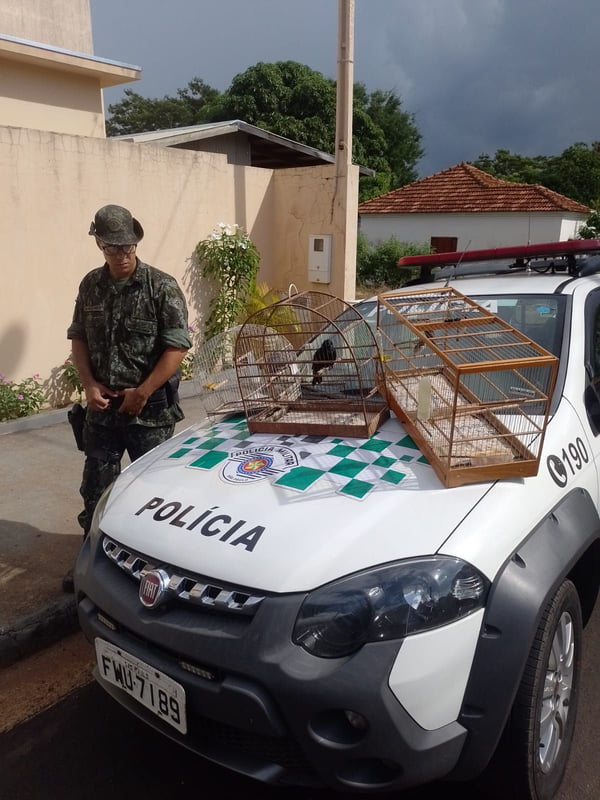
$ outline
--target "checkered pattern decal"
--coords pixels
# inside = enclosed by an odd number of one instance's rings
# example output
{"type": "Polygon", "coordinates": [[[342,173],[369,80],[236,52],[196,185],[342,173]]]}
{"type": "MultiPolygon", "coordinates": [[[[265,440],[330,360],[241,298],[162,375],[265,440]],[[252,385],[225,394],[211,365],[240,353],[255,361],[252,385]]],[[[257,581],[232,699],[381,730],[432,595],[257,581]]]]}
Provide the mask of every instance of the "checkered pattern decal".
{"type": "Polygon", "coordinates": [[[305,492],[317,486],[323,491],[326,480],[331,490],[356,499],[362,499],[373,490],[399,487],[412,471],[408,465],[429,464],[408,434],[397,440],[397,425],[387,422],[369,439],[346,438],[310,435],[302,436],[259,434],[250,435],[244,418],[215,423],[201,435],[191,436],[166,457],[170,459],[181,459],[188,468],[212,470],[234,460],[239,460],[235,452],[249,448],[256,450],[262,447],[274,446],[293,449],[299,464],[290,468],[267,471],[265,476],[276,486],[299,492],[305,492]]]}

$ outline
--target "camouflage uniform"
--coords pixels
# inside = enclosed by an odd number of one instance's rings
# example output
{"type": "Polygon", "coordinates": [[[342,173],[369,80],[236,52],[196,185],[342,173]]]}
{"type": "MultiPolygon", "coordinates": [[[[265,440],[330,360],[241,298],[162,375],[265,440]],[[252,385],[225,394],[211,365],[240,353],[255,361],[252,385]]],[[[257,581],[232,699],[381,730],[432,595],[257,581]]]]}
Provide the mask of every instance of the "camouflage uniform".
{"type": "MultiPolygon", "coordinates": [[[[138,260],[135,272],[123,285],[111,279],[107,264],[86,274],[80,285],[73,318],[67,333],[68,339],[82,339],[87,343],[95,380],[116,391],[137,386],[149,375],[166,347],[189,348],[191,344],[188,333],[186,303],[178,284],[171,276],[138,260]]],[[[114,407],[103,411],[87,410],[83,434],[86,457],[80,491],[84,501],[84,511],[77,517],[86,534],[89,530],[95,506],[104,490],[119,475],[121,458],[126,450],[133,461],[172,435],[176,422],[185,418],[172,385],[167,384],[151,395],[139,416],[121,415],[114,407]]]]}

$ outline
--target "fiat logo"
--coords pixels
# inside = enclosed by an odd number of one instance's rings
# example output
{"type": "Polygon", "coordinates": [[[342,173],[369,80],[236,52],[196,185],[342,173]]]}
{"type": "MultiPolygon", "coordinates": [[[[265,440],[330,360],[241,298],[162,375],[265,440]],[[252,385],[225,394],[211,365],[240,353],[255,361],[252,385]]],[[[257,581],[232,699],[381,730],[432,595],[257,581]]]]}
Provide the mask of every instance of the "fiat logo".
{"type": "Polygon", "coordinates": [[[139,591],[139,597],[141,604],[148,608],[155,608],[165,600],[168,592],[169,577],[167,573],[160,569],[155,569],[146,572],[141,579],[139,591]]]}

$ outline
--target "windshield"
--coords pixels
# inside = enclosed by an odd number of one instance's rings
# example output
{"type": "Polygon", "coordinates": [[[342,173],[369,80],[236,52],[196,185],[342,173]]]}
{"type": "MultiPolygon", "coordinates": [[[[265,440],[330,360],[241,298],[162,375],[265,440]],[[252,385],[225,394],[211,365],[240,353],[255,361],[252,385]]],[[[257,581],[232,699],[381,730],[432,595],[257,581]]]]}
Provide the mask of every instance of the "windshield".
{"type": "MultiPolygon", "coordinates": [[[[502,319],[529,338],[556,356],[560,356],[565,316],[566,297],[562,295],[552,295],[515,294],[511,295],[493,295],[473,296],[473,300],[502,319]]],[[[377,322],[377,304],[375,300],[364,300],[354,306],[374,329],[377,322]]]]}
{"type": "Polygon", "coordinates": [[[558,357],[561,349],[565,315],[566,299],[564,295],[494,295],[472,297],[476,302],[505,321],[530,339],[558,357]]]}

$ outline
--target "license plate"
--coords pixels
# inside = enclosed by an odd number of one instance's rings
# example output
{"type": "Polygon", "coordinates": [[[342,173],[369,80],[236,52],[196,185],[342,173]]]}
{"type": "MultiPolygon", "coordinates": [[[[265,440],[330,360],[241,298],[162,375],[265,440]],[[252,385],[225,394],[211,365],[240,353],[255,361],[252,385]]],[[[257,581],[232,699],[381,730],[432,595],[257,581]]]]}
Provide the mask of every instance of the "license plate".
{"type": "Polygon", "coordinates": [[[127,652],[100,638],[95,638],[95,646],[98,669],[102,679],[121,689],[166,722],[183,734],[187,733],[185,698],[185,690],[181,685],[160,671],[127,652]]]}

